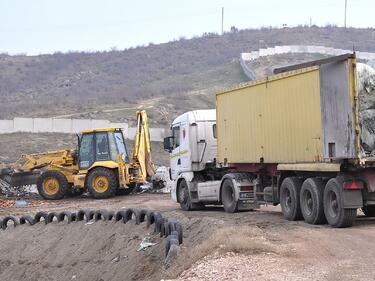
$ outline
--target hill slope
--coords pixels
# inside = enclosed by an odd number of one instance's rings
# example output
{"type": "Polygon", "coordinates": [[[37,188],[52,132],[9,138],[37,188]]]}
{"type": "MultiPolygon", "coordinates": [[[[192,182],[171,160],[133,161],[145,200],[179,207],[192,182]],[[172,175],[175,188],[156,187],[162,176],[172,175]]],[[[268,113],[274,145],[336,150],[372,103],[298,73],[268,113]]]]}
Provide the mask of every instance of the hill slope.
{"type": "Polygon", "coordinates": [[[246,77],[242,73],[238,60],[240,53],[255,50],[261,47],[296,44],[315,44],[350,49],[354,48],[363,51],[375,51],[375,29],[316,28],[296,27],[298,28],[245,30],[220,36],[214,34],[188,40],[181,40],[158,45],[153,45],[125,50],[100,53],[73,53],[35,56],[33,57],[0,55],[0,120],[17,116],[73,116],[79,118],[103,118],[115,121],[133,120],[134,111],[139,107],[147,107],[153,124],[166,125],[177,114],[195,108],[209,108],[214,106],[214,94],[218,89],[246,81],[246,77]]]}

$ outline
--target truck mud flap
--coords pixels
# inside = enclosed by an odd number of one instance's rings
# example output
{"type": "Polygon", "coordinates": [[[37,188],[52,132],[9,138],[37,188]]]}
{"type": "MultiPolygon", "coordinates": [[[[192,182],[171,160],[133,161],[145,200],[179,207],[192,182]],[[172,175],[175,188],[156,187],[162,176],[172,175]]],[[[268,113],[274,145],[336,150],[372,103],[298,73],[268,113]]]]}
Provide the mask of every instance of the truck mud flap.
{"type": "Polygon", "coordinates": [[[343,208],[348,209],[356,208],[360,208],[363,207],[363,203],[362,192],[361,190],[343,190],[342,197],[342,202],[343,208]]]}

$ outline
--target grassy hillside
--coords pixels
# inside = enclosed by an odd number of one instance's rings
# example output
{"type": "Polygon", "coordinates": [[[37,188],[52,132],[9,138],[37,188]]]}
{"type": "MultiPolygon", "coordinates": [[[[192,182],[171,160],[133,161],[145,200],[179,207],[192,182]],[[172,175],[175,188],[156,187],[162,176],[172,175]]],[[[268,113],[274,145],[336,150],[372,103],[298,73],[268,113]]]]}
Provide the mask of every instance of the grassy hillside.
{"type": "Polygon", "coordinates": [[[165,125],[179,113],[196,108],[209,108],[214,106],[214,94],[218,89],[246,81],[246,77],[242,73],[238,60],[240,52],[248,52],[263,47],[271,47],[275,45],[300,44],[315,44],[350,49],[354,48],[363,51],[375,51],[375,29],[347,29],[331,27],[323,28],[298,27],[299,28],[247,30],[226,34],[219,36],[214,34],[188,40],[181,40],[164,44],[133,48],[123,51],[115,51],[100,53],[75,53],[34,56],[33,57],[0,55],[0,119],[22,116],[39,117],[72,116],[78,118],[102,118],[118,121],[133,120],[135,108],[146,108],[154,125],[165,125]]]}

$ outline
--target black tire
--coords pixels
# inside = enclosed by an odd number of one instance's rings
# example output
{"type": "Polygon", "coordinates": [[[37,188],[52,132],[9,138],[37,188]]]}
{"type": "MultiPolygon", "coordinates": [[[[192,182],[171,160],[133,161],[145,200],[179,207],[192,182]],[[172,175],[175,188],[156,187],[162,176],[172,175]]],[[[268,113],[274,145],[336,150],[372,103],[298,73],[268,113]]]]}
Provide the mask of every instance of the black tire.
{"type": "Polygon", "coordinates": [[[44,212],[40,211],[42,212],[37,212],[34,217],[35,222],[37,223],[41,222],[40,221],[42,217],[44,219],[44,223],[47,224],[48,224],[48,213],[44,212]]]}
{"type": "Polygon", "coordinates": [[[116,175],[114,171],[106,168],[96,168],[89,173],[86,180],[86,185],[87,189],[94,198],[98,199],[102,199],[109,198],[115,196],[118,185],[118,181],[116,175]]]}
{"type": "Polygon", "coordinates": [[[178,198],[178,201],[180,204],[181,209],[185,211],[189,211],[192,210],[192,206],[188,188],[188,186],[185,180],[183,179],[179,182],[178,186],[178,190],[177,194],[178,198]]]}
{"type": "Polygon", "coordinates": [[[90,210],[82,209],[78,211],[76,217],[76,221],[83,221],[88,222],[92,220],[94,216],[94,211],[90,210]]]}
{"type": "Polygon", "coordinates": [[[367,206],[363,206],[361,209],[365,216],[368,217],[375,217],[375,207],[374,205],[371,205],[367,206]]]}
{"type": "Polygon", "coordinates": [[[285,219],[292,221],[298,220],[302,219],[302,215],[300,205],[300,192],[302,184],[302,180],[298,178],[294,177],[288,177],[283,180],[280,189],[280,203],[283,215],[285,219]]]}
{"type": "Polygon", "coordinates": [[[55,212],[50,212],[52,213],[48,213],[47,220],[48,223],[52,223],[54,218],[56,218],[57,222],[58,220],[58,214],[55,212]]]}
{"type": "Polygon", "coordinates": [[[141,223],[145,221],[147,221],[147,219],[151,210],[147,209],[141,209],[139,212],[139,222],[141,223]]]}
{"type": "Polygon", "coordinates": [[[317,225],[318,224],[322,224],[326,223],[326,219],[324,213],[323,198],[325,183],[321,178],[308,178],[303,182],[300,193],[300,205],[302,214],[305,222],[311,224],[317,225]]]}
{"type": "Polygon", "coordinates": [[[178,222],[176,223],[175,224],[175,231],[177,231],[178,235],[178,239],[180,244],[184,243],[183,242],[183,229],[182,225],[178,222]]]}
{"type": "Polygon", "coordinates": [[[339,228],[350,227],[353,223],[356,217],[357,213],[357,209],[344,209],[342,205],[342,189],[338,180],[336,179],[330,179],[327,183],[325,187],[324,194],[324,211],[327,221],[332,227],[339,228]]]}
{"type": "Polygon", "coordinates": [[[169,252],[169,248],[170,250],[171,245],[175,245],[179,246],[179,242],[177,238],[175,236],[171,235],[169,235],[165,240],[165,256],[166,258],[169,252]]]}
{"type": "Polygon", "coordinates": [[[19,220],[20,225],[26,224],[26,221],[27,223],[28,221],[29,225],[34,225],[36,223],[34,218],[32,216],[28,215],[24,215],[20,217],[19,220]]]}
{"type": "Polygon", "coordinates": [[[37,186],[38,192],[44,199],[51,200],[58,200],[64,198],[69,188],[69,184],[64,174],[58,171],[47,170],[40,175],[37,181],[37,186]]]}
{"type": "Polygon", "coordinates": [[[157,233],[161,233],[163,231],[163,227],[165,222],[167,219],[162,217],[160,217],[156,220],[155,224],[155,228],[154,232],[157,233]]]}
{"type": "Polygon", "coordinates": [[[17,221],[16,217],[12,216],[7,216],[2,219],[2,224],[1,226],[4,231],[8,226],[8,222],[10,221],[13,221],[13,226],[16,227],[19,223],[17,221]]]}
{"type": "Polygon", "coordinates": [[[100,210],[98,210],[94,212],[94,220],[96,221],[101,220],[105,221],[109,220],[110,216],[110,214],[108,210],[102,209],[100,210]]]}
{"type": "Polygon", "coordinates": [[[221,199],[225,212],[229,213],[233,213],[237,211],[238,209],[238,203],[235,199],[235,192],[233,184],[232,179],[228,178],[223,181],[223,183],[221,189],[221,199]]]}
{"type": "Polygon", "coordinates": [[[161,213],[160,212],[152,211],[148,213],[147,218],[147,228],[151,226],[152,224],[156,223],[156,221],[157,219],[162,217],[161,213]]]}
{"type": "Polygon", "coordinates": [[[72,223],[70,222],[74,221],[73,218],[75,219],[75,213],[74,216],[71,212],[67,211],[62,211],[64,212],[60,212],[57,216],[58,223],[59,222],[63,222],[65,219],[66,218],[68,223],[72,223]]]}

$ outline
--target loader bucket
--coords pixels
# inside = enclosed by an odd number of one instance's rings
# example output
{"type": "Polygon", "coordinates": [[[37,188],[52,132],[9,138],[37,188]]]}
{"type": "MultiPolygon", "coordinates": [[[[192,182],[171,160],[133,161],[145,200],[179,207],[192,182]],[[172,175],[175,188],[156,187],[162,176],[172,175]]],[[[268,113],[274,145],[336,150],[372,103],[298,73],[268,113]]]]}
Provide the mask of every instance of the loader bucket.
{"type": "Polygon", "coordinates": [[[37,180],[41,173],[40,171],[34,171],[20,172],[14,171],[10,169],[2,169],[0,172],[0,179],[11,187],[17,187],[22,186],[33,185],[37,183],[37,180]]]}

